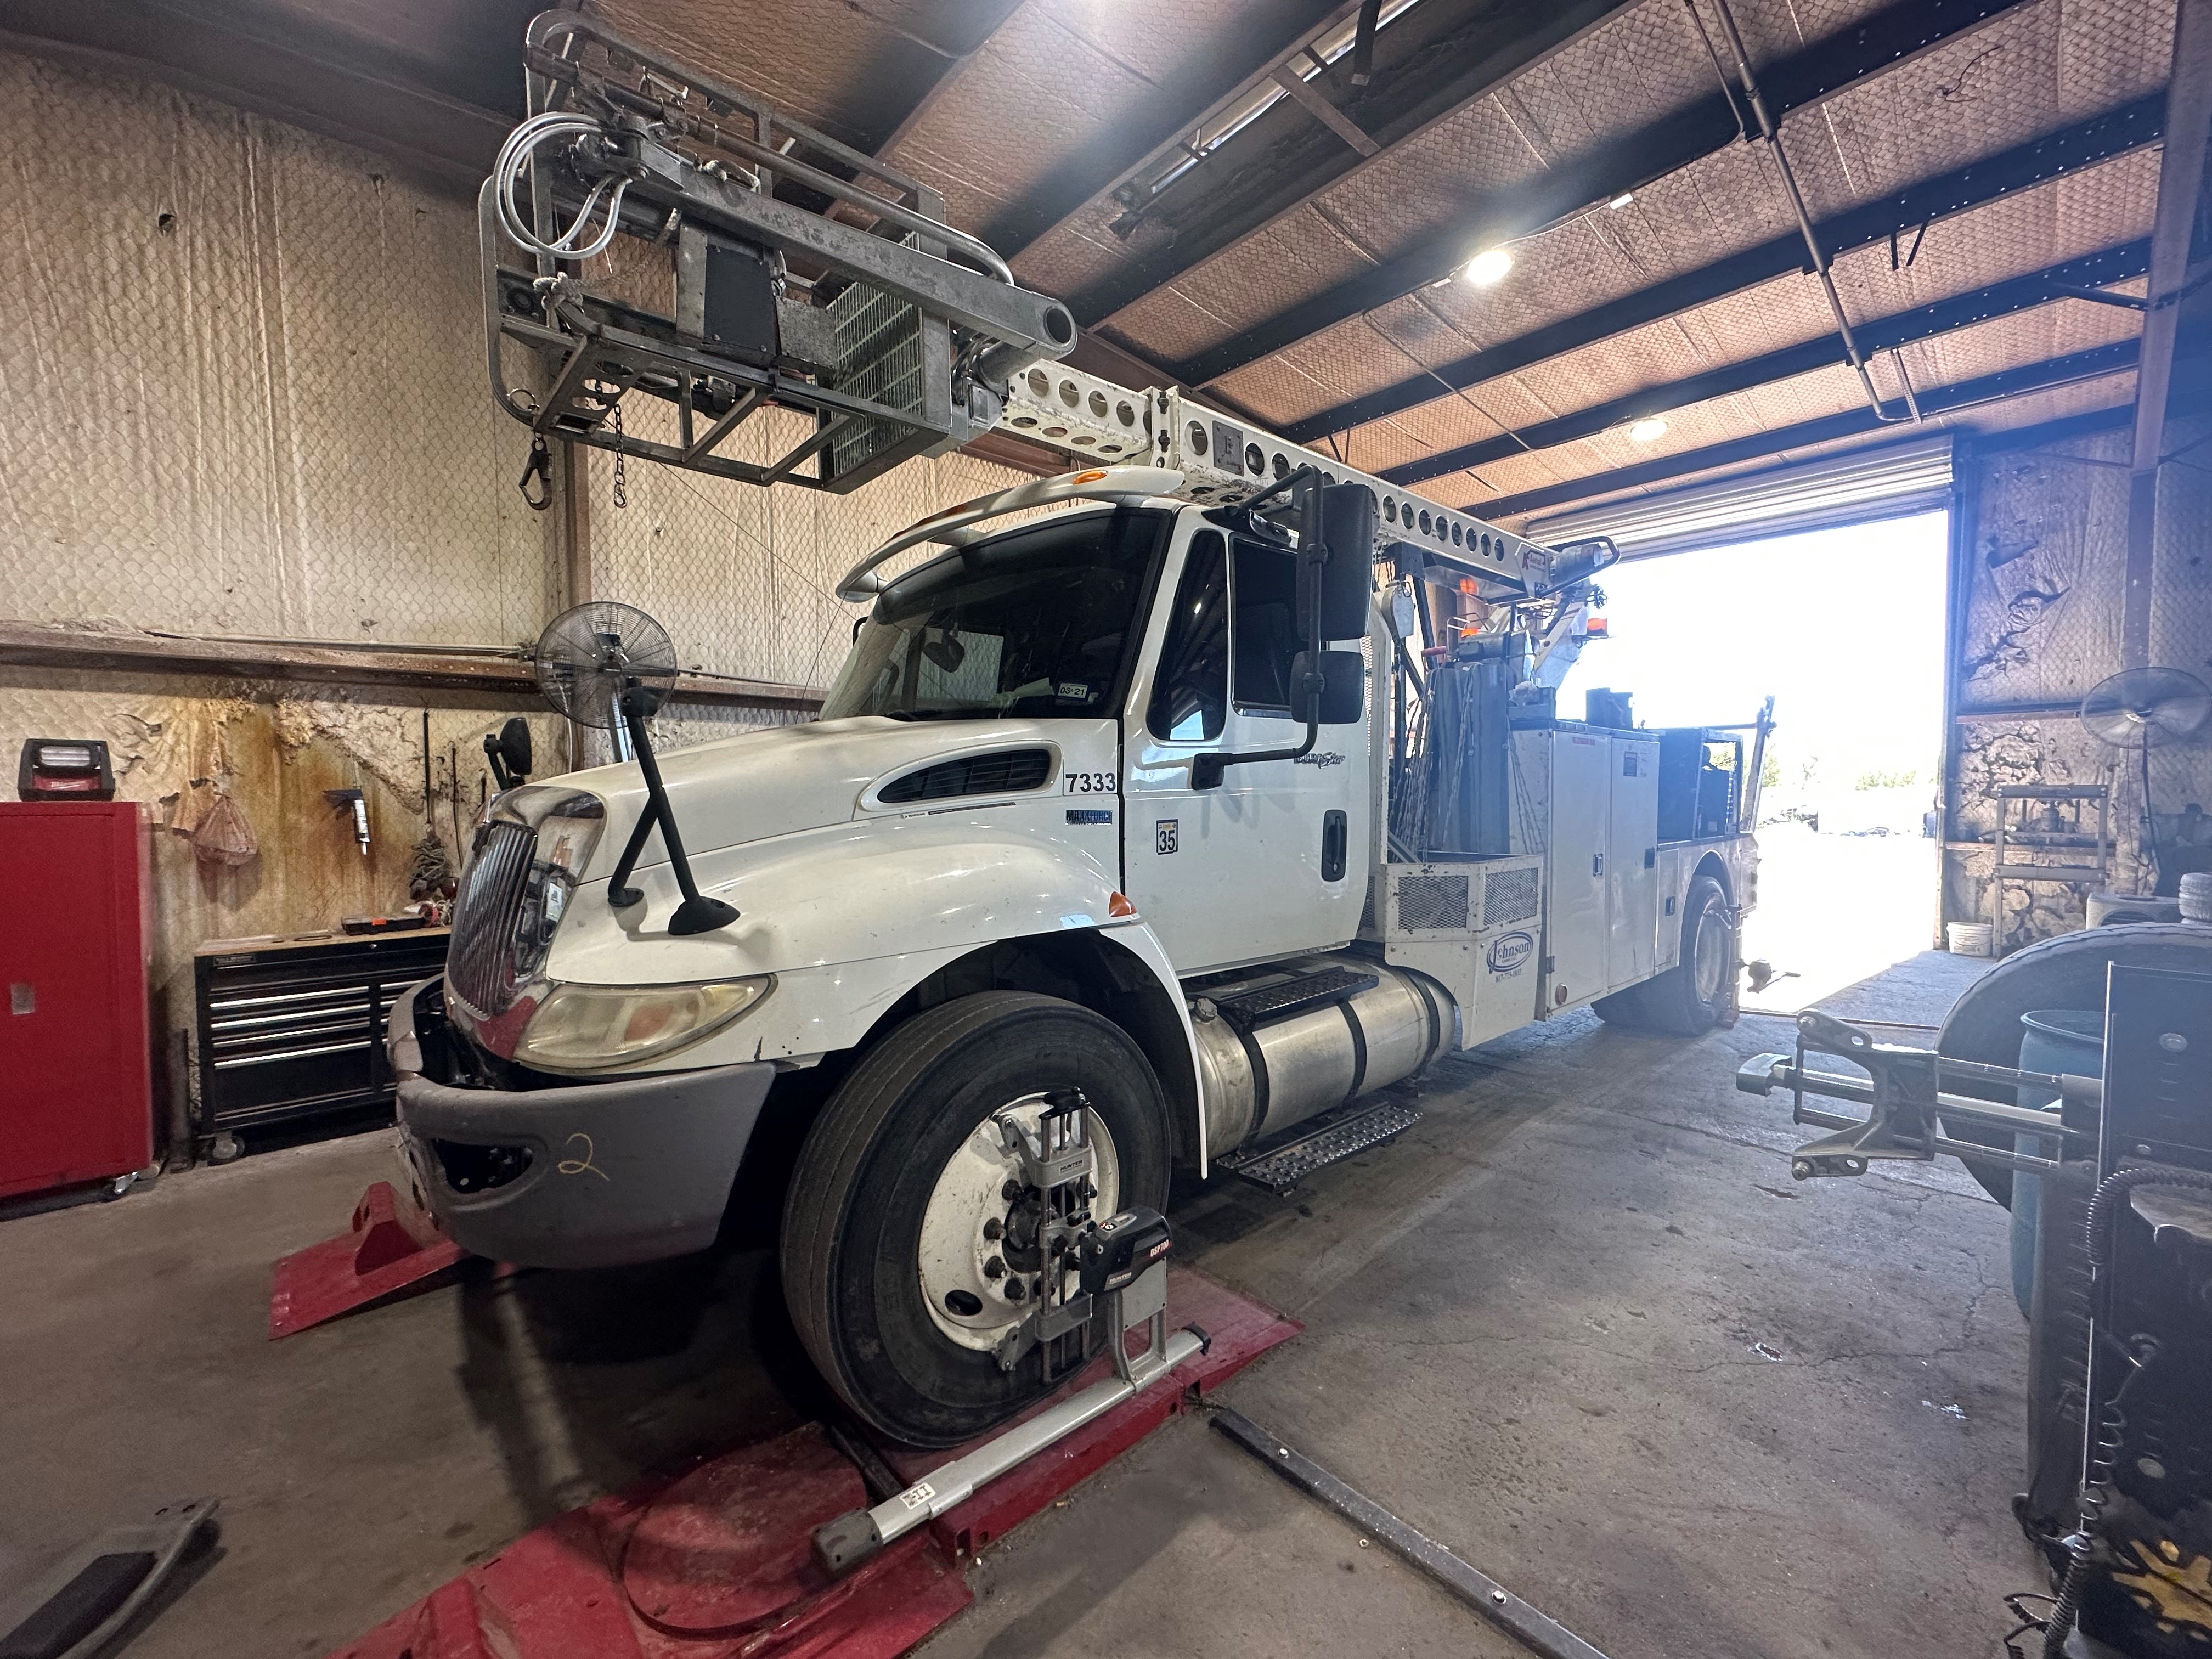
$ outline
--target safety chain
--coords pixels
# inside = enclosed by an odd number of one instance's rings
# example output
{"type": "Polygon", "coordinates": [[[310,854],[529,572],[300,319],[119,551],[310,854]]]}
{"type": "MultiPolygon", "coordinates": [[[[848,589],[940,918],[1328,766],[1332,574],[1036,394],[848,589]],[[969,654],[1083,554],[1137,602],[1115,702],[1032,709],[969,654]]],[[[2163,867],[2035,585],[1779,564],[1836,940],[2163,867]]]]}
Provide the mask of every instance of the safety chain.
{"type": "Polygon", "coordinates": [[[614,454],[612,491],[612,504],[617,510],[627,508],[625,454],[620,445],[623,429],[620,406],[618,399],[610,408],[607,422],[618,441],[614,454]]]}

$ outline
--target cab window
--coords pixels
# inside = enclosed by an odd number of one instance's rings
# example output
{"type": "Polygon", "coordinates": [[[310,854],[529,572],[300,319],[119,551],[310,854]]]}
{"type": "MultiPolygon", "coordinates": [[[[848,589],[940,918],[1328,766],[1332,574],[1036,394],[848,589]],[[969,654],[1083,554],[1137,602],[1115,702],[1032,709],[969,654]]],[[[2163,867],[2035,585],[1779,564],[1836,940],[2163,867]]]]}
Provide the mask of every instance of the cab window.
{"type": "Polygon", "coordinates": [[[1229,670],[1229,618],[1227,551],[1224,536],[1207,531],[1194,537],[1187,555],[1163,647],[1146,722],[1154,737],[1170,741],[1212,741],[1220,735],[1226,716],[1229,670]]]}
{"type": "Polygon", "coordinates": [[[1233,575],[1233,693],[1239,709],[1287,712],[1290,704],[1289,679],[1292,659],[1301,647],[1296,628],[1295,590],[1296,559],[1291,552],[1240,539],[1235,546],[1233,575]]]}

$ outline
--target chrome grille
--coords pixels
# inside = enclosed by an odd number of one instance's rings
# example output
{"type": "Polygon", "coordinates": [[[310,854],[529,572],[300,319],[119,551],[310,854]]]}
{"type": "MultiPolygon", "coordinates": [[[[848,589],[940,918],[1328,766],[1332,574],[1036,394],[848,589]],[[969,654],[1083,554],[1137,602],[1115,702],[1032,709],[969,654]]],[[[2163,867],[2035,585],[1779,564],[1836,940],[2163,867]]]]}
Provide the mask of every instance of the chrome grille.
{"type": "Polygon", "coordinates": [[[502,1012],[513,996],[513,956],[517,922],[536,848],[536,832],[525,824],[496,821],[489,825],[464,875],[454,917],[447,967],[448,988],[477,1012],[489,1015],[502,1012]]]}

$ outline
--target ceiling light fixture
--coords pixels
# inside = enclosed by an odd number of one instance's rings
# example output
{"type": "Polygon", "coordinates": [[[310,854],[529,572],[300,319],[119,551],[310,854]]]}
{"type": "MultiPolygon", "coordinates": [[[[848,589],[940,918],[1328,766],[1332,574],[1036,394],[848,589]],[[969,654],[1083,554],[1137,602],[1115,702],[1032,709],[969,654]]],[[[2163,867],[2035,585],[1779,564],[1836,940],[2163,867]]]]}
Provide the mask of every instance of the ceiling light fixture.
{"type": "Polygon", "coordinates": [[[1465,279],[1476,287],[1486,288],[1496,285],[1511,269],[1514,262],[1511,254],[1504,247],[1493,247],[1478,254],[1468,262],[1462,273],[1465,279]]]}
{"type": "Polygon", "coordinates": [[[1650,443],[1666,434],[1669,425],[1665,419],[1654,416],[1636,420],[1628,428],[1628,435],[1632,441],[1641,443],[1650,443]]]}
{"type": "Polygon", "coordinates": [[[1633,191],[1624,191],[1609,201],[1607,204],[1609,210],[1619,210],[1632,204],[1635,198],[1633,191]]]}

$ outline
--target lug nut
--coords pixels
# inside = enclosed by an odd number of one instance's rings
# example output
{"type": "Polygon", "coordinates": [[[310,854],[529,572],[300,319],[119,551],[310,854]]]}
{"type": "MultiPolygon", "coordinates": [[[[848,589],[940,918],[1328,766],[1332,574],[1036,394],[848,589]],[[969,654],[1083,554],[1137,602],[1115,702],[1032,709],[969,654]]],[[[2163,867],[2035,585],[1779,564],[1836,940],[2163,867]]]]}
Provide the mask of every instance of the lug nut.
{"type": "Polygon", "coordinates": [[[986,1219],[982,1227],[982,1235],[986,1240],[995,1242],[1002,1237],[1004,1232],[1004,1223],[1000,1218],[993,1217],[986,1219]]]}
{"type": "Polygon", "coordinates": [[[1005,1288],[1005,1294],[1008,1300],[1017,1302],[1024,1300],[1027,1293],[1024,1283],[1019,1277],[1010,1279],[1005,1288]]]}
{"type": "Polygon", "coordinates": [[[1001,1196],[1004,1200],[1011,1203],[1019,1199],[1022,1194],[1023,1188],[1018,1182],[1012,1179],[1007,1179],[1002,1185],[1001,1196]]]}
{"type": "Polygon", "coordinates": [[[1005,1264],[1000,1257],[994,1255],[986,1261],[983,1266],[984,1275],[988,1279],[995,1280],[1004,1276],[1006,1271],[1005,1264]]]}

